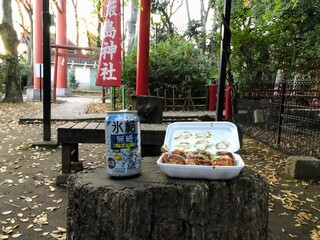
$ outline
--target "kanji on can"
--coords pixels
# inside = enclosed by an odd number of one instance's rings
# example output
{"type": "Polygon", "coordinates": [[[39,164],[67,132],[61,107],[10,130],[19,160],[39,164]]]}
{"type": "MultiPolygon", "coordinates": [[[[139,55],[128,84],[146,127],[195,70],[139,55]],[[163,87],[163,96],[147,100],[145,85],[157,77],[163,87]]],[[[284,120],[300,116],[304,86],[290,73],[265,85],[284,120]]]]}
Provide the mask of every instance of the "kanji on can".
{"type": "Polygon", "coordinates": [[[140,123],[139,118],[136,111],[125,111],[109,112],[105,120],[106,156],[107,173],[111,176],[121,177],[124,176],[130,176],[138,174],[141,172],[141,150],[140,123]]]}

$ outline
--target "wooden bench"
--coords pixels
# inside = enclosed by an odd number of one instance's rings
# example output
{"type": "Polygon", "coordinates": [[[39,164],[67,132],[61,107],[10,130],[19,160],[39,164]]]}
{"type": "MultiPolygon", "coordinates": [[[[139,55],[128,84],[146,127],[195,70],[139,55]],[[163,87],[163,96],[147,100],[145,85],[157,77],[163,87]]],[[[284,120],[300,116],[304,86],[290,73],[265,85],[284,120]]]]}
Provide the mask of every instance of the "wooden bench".
{"type": "MultiPolygon", "coordinates": [[[[72,170],[79,171],[83,170],[82,162],[79,161],[79,143],[98,143],[105,144],[105,124],[102,122],[69,122],[59,127],[57,131],[58,133],[57,140],[58,138],[58,143],[62,145],[62,152],[61,156],[62,166],[62,173],[58,175],[56,182],[57,185],[65,184],[72,170]]],[[[154,152],[160,153],[161,146],[163,145],[164,141],[165,134],[168,124],[141,124],[141,141],[142,155],[150,149],[154,152]]]]}

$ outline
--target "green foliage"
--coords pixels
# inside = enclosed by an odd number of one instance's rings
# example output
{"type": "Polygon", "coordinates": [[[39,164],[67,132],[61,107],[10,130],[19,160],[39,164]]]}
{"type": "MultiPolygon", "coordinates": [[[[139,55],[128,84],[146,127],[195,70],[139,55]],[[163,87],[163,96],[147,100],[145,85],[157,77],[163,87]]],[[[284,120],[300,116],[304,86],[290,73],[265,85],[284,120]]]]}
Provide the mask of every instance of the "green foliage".
{"type": "Polygon", "coordinates": [[[20,56],[19,61],[19,70],[21,78],[23,76],[27,76],[28,74],[28,59],[23,56],[20,56]]]}
{"type": "Polygon", "coordinates": [[[316,69],[320,62],[320,1],[307,0],[303,1],[275,0],[259,0],[255,1],[239,1],[233,2],[231,25],[232,36],[231,41],[232,50],[231,57],[231,63],[232,69],[235,79],[239,84],[240,90],[244,93],[249,89],[256,88],[264,83],[272,83],[274,82],[277,69],[283,69],[286,78],[291,77],[296,72],[306,73],[312,69],[316,69]]]}
{"type": "MultiPolygon", "coordinates": [[[[191,43],[186,41],[181,38],[175,38],[171,41],[161,42],[154,46],[150,49],[149,70],[149,90],[152,96],[158,88],[161,94],[166,89],[170,90],[174,88],[177,93],[182,95],[186,93],[187,90],[191,88],[194,95],[203,95],[210,76],[211,64],[207,56],[201,54],[199,50],[194,47],[191,43]]],[[[126,55],[125,71],[124,75],[129,91],[129,95],[134,93],[136,78],[136,57],[137,53],[135,49],[126,55]]]]}
{"type": "Polygon", "coordinates": [[[202,26],[200,21],[198,20],[190,20],[192,21],[188,23],[187,29],[184,34],[185,34],[186,37],[191,38],[194,36],[200,35],[201,33],[201,26],[202,26]]]}
{"type": "MultiPolygon", "coordinates": [[[[6,61],[11,58],[5,55],[0,55],[0,58],[3,62],[0,63],[0,91],[4,91],[5,89],[5,79],[7,71],[7,66],[6,61]]],[[[26,58],[23,57],[25,56],[20,56],[18,65],[19,69],[19,73],[18,75],[20,80],[21,88],[23,87],[22,82],[22,80],[27,78],[28,74],[28,62],[26,58]]]]}
{"type": "Polygon", "coordinates": [[[23,88],[26,84],[27,86],[27,80],[29,72],[29,68],[28,64],[29,66],[28,60],[25,56],[21,55],[19,59],[19,66],[20,80],[21,88],[23,88]]]}
{"type": "Polygon", "coordinates": [[[70,87],[74,90],[78,88],[80,84],[80,83],[77,79],[76,81],[75,74],[75,69],[73,68],[71,69],[70,70],[68,81],[69,88],[70,87]]]}

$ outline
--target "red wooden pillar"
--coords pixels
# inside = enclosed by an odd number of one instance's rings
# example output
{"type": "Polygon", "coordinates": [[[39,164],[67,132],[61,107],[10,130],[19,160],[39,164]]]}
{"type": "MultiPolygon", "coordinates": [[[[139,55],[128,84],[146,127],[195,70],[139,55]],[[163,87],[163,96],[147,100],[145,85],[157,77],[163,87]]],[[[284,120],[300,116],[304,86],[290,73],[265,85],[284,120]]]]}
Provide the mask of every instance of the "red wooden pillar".
{"type": "MultiPolygon", "coordinates": [[[[67,33],[66,28],[67,22],[66,13],[67,15],[66,4],[66,0],[60,0],[58,1],[57,10],[57,14],[56,41],[57,45],[67,45],[67,33]]],[[[65,56],[60,56],[58,57],[57,66],[57,90],[57,94],[58,96],[62,96],[66,95],[67,89],[67,57],[65,56]]],[[[67,53],[67,49],[65,49],[59,48],[59,53],[65,54],[67,53]]]]}
{"type": "Polygon", "coordinates": [[[227,120],[231,120],[231,88],[230,84],[226,84],[226,88],[225,92],[226,90],[225,99],[225,119],[227,120]]]}
{"type": "Polygon", "coordinates": [[[33,35],[33,39],[34,67],[34,87],[32,88],[40,90],[42,87],[40,70],[41,71],[43,72],[43,60],[43,47],[42,49],[43,39],[42,20],[43,2],[41,1],[34,1],[34,13],[33,15],[34,19],[33,23],[34,25],[33,30],[34,28],[33,35]]]}
{"type": "Polygon", "coordinates": [[[216,105],[217,95],[216,97],[217,89],[217,84],[210,84],[209,89],[209,111],[213,111],[216,110],[216,105]]]}
{"type": "Polygon", "coordinates": [[[139,21],[139,31],[138,42],[137,63],[136,86],[136,96],[144,95],[148,95],[148,88],[149,66],[149,47],[150,25],[150,15],[151,7],[150,0],[141,0],[140,12],[139,21]]]}

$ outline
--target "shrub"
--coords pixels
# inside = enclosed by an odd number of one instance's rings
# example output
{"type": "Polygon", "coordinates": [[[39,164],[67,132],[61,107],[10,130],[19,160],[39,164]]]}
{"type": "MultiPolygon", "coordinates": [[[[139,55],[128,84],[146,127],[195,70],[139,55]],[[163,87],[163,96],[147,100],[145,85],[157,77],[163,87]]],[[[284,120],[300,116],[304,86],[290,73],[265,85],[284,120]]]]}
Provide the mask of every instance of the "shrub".
{"type": "Polygon", "coordinates": [[[69,77],[68,82],[69,87],[70,87],[74,90],[78,88],[80,84],[80,83],[77,79],[76,81],[75,74],[75,69],[70,69],[69,77]]]}
{"type": "MultiPolygon", "coordinates": [[[[161,92],[166,89],[175,89],[177,94],[183,95],[191,88],[194,96],[203,96],[210,77],[211,66],[211,62],[208,57],[200,53],[200,50],[196,49],[192,43],[188,42],[181,38],[177,37],[170,41],[159,42],[157,45],[151,46],[149,62],[149,85],[148,87],[151,95],[154,95],[155,90],[157,89],[161,92]]],[[[129,94],[133,94],[134,92],[136,80],[137,56],[137,50],[135,49],[126,55],[124,76],[129,94]]]]}

